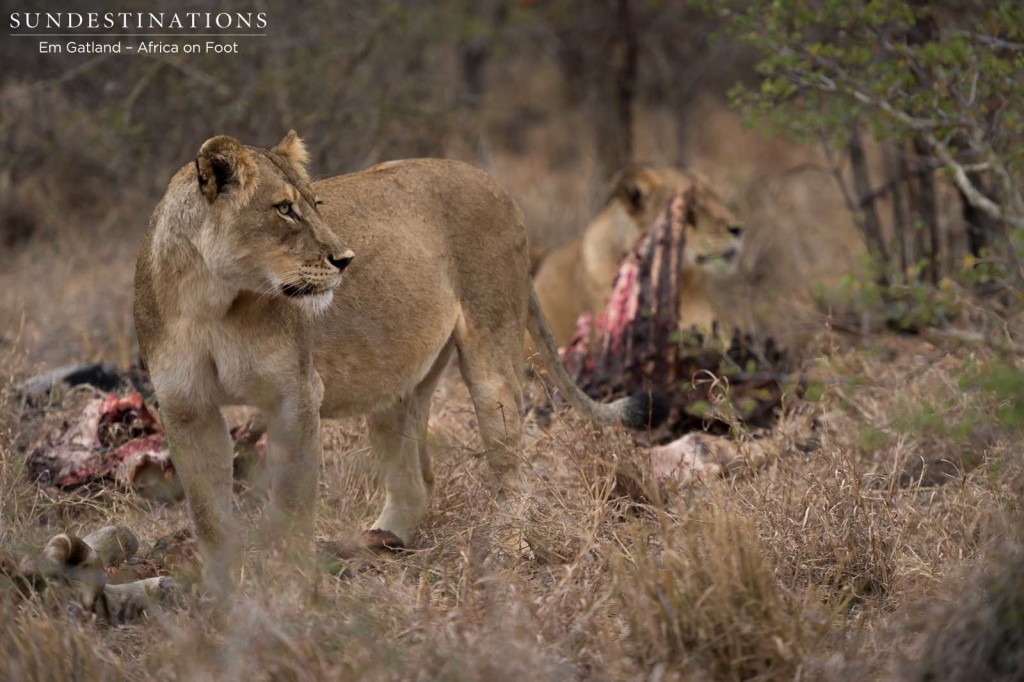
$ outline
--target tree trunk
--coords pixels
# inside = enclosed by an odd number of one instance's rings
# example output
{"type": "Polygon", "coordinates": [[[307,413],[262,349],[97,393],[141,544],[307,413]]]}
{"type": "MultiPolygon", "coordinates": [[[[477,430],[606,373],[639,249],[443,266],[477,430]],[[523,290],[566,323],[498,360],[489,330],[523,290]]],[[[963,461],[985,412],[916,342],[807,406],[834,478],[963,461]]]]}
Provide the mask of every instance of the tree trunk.
{"type": "Polygon", "coordinates": [[[633,109],[637,85],[638,37],[630,0],[575,0],[567,4],[573,22],[561,22],[558,57],[563,75],[567,104],[571,106],[585,93],[585,109],[592,128],[596,166],[591,192],[591,208],[595,210],[606,200],[609,179],[632,161],[633,151],[632,139],[633,109]]]}
{"type": "Polygon", "coordinates": [[[489,27],[487,31],[480,31],[462,41],[459,47],[459,57],[462,86],[459,96],[460,104],[469,109],[478,110],[483,103],[486,82],[485,69],[490,57],[495,36],[503,29],[508,17],[508,8],[504,0],[489,0],[476,6],[479,13],[472,17],[489,27]]]}
{"type": "Polygon", "coordinates": [[[872,191],[867,161],[858,127],[854,125],[851,130],[851,134],[848,149],[851,165],[853,184],[865,239],[870,252],[880,261],[880,278],[884,283],[888,278],[889,256],[881,230],[881,224],[875,204],[870,198],[872,191]]]}
{"type": "Polygon", "coordinates": [[[887,146],[884,152],[884,160],[888,185],[892,194],[892,212],[896,246],[898,253],[900,272],[898,279],[906,283],[909,270],[907,235],[907,229],[910,222],[907,207],[906,186],[910,181],[907,175],[906,165],[904,161],[901,146],[887,146]]]}
{"type": "Polygon", "coordinates": [[[629,0],[605,0],[601,5],[602,32],[605,38],[599,46],[591,46],[593,58],[588,66],[594,80],[593,96],[591,102],[598,169],[601,182],[605,183],[632,160],[633,103],[635,99],[638,45],[631,14],[629,0]]]}
{"type": "MultiPolygon", "coordinates": [[[[915,211],[928,235],[927,250],[920,255],[927,259],[923,276],[934,285],[938,285],[939,277],[939,259],[940,241],[935,186],[933,175],[929,172],[920,172],[918,176],[918,194],[915,211]]],[[[919,163],[926,163],[930,150],[926,143],[916,136],[913,143],[919,163]]]]}

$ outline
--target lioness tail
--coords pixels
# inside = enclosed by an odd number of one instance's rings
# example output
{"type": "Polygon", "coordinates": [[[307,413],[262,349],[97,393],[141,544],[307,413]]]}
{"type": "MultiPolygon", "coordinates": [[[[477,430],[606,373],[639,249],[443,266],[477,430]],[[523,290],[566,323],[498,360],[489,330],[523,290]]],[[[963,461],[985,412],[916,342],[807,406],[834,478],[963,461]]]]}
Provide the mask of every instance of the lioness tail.
{"type": "Polygon", "coordinates": [[[578,387],[563,367],[551,332],[541,310],[535,291],[531,285],[530,290],[529,311],[527,327],[544,365],[562,396],[576,409],[593,421],[602,424],[619,424],[632,429],[652,428],[660,425],[667,417],[668,410],[664,398],[644,391],[606,404],[593,400],[578,387]]]}

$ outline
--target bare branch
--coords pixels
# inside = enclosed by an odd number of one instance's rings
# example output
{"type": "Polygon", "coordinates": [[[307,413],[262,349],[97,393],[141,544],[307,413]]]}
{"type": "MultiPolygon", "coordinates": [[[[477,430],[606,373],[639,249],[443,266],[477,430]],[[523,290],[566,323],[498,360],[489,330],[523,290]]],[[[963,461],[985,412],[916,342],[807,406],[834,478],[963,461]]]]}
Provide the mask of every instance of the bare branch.
{"type": "Polygon", "coordinates": [[[1024,216],[1006,214],[1002,207],[975,187],[968,176],[968,171],[965,166],[956,161],[946,145],[936,138],[932,132],[925,132],[924,138],[942,163],[953,172],[953,180],[957,187],[974,207],[997,220],[1005,220],[1015,227],[1020,228],[1024,227],[1024,216]]]}
{"type": "Polygon", "coordinates": [[[921,133],[942,164],[953,173],[953,180],[970,204],[996,220],[1005,220],[1018,229],[1024,226],[1024,216],[1007,214],[1000,205],[980,191],[971,181],[966,167],[955,159],[948,146],[952,134],[944,141],[936,137],[934,130],[965,127],[967,123],[916,118],[895,107],[886,100],[871,96],[849,83],[844,70],[839,66],[808,52],[807,56],[820,66],[833,71],[848,83],[841,85],[834,79],[820,73],[803,70],[793,70],[803,75],[806,86],[829,92],[844,92],[859,102],[882,111],[907,128],[921,133]],[[817,79],[817,83],[807,77],[817,79]]]}

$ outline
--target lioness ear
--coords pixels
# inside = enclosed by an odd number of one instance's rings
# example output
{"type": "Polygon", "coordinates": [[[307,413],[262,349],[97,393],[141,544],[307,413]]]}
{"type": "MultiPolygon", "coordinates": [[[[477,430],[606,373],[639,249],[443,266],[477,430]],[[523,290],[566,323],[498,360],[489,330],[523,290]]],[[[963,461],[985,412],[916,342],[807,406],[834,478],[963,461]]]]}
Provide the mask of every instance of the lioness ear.
{"type": "Polygon", "coordinates": [[[647,183],[643,176],[643,169],[638,166],[630,165],[617,173],[613,180],[613,187],[610,199],[618,198],[624,203],[628,210],[634,213],[642,212],[645,208],[648,196],[648,188],[647,183]]]}
{"type": "Polygon", "coordinates": [[[291,161],[294,166],[299,167],[305,167],[309,159],[309,154],[306,146],[302,139],[298,136],[295,130],[290,130],[288,133],[271,151],[282,156],[291,161]]]}
{"type": "Polygon", "coordinates": [[[229,136],[216,136],[208,140],[201,146],[196,161],[196,165],[200,190],[210,204],[223,193],[244,191],[250,187],[256,172],[256,166],[251,156],[237,140],[229,136]]]}

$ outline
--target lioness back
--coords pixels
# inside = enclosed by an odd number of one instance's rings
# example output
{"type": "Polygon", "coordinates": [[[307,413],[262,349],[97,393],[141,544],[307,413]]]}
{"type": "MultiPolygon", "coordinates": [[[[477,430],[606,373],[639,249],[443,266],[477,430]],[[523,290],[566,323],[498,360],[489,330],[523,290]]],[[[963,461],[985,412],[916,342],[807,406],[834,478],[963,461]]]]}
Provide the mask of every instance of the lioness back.
{"type": "Polygon", "coordinates": [[[346,281],[323,320],[315,328],[316,364],[327,388],[322,409],[323,414],[356,414],[401,398],[425,376],[456,325],[496,327],[524,324],[529,286],[529,256],[522,214],[511,198],[484,173],[459,161],[419,159],[384,163],[368,170],[315,182],[314,187],[324,202],[320,212],[357,256],[348,268],[346,281]]]}

